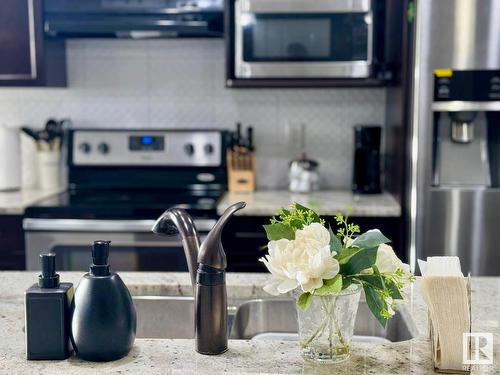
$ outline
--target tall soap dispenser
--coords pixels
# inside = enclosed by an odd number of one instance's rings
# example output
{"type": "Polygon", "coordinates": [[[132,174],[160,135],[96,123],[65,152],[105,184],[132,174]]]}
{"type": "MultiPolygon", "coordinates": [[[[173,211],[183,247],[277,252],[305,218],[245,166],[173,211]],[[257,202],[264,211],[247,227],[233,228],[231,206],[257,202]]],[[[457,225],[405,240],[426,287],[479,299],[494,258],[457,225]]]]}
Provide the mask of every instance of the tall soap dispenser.
{"type": "Polygon", "coordinates": [[[55,269],[55,254],[49,253],[40,255],[41,268],[42,272],[39,276],[38,284],[31,286],[25,293],[25,315],[26,354],[28,360],[50,360],[65,359],[69,357],[71,353],[69,336],[70,328],[70,307],[73,296],[73,283],[61,283],[55,269]]]}
{"type": "Polygon", "coordinates": [[[130,293],[120,277],[115,273],[110,272],[108,261],[110,241],[94,241],[92,249],[93,262],[90,266],[90,271],[83,276],[76,290],[72,308],[71,339],[77,356],[83,360],[94,361],[112,361],[126,356],[132,348],[135,339],[136,329],[136,313],[130,293]]]}

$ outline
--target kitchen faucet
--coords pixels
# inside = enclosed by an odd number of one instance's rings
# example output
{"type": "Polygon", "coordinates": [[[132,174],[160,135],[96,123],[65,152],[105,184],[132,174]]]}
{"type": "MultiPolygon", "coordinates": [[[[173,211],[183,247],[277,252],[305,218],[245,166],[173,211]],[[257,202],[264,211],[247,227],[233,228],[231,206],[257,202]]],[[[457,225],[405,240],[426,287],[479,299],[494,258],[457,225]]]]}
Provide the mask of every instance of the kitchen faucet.
{"type": "Polygon", "coordinates": [[[193,219],[184,209],[172,208],[165,211],[157,220],[152,229],[155,234],[170,236],[180,233],[192,283],[195,302],[195,333],[196,351],[202,354],[220,354],[226,351],[228,339],[227,330],[227,294],[225,278],[225,270],[227,266],[226,255],[221,242],[221,234],[226,223],[235,212],[245,207],[246,202],[239,202],[228,207],[209,233],[201,245],[198,237],[193,219]]]}

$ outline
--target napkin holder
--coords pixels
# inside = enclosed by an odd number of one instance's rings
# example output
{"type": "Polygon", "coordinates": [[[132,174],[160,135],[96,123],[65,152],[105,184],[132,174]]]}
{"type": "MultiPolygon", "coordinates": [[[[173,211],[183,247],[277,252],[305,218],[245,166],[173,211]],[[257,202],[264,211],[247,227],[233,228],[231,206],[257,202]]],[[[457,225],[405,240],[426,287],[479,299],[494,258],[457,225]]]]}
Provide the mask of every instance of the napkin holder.
{"type": "MultiPolygon", "coordinates": [[[[461,369],[459,368],[443,368],[441,364],[441,359],[443,355],[443,350],[446,350],[446,348],[442,348],[440,339],[439,335],[433,324],[430,311],[428,309],[428,329],[431,343],[434,371],[437,373],[464,374],[470,374],[471,370],[470,365],[464,364],[461,365],[461,369]]],[[[466,278],[466,287],[469,311],[469,317],[468,332],[471,333],[471,278],[470,273],[466,278]]],[[[467,345],[468,349],[468,357],[470,357],[471,349],[471,345],[470,340],[467,345]]],[[[463,336],[461,339],[463,340],[463,336]]]]}

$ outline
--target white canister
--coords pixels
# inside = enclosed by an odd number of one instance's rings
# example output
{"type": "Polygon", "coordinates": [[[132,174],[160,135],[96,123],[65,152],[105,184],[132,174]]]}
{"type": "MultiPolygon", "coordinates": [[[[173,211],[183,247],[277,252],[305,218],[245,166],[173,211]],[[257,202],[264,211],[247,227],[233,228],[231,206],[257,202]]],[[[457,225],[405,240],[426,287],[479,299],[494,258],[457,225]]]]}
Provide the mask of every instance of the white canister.
{"type": "Polygon", "coordinates": [[[21,165],[20,144],[19,129],[2,125],[0,125],[0,191],[15,190],[19,189],[21,185],[21,165]]]}
{"type": "Polygon", "coordinates": [[[55,189],[59,187],[60,179],[60,165],[61,155],[59,150],[37,151],[38,172],[39,182],[39,187],[43,190],[55,189]]]}

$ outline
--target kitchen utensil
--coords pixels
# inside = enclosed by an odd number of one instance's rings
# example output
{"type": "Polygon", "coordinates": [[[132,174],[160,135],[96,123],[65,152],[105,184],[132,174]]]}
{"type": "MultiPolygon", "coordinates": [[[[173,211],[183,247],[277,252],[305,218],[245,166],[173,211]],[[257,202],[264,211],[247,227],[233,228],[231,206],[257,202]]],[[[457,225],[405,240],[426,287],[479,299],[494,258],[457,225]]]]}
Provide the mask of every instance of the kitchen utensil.
{"type": "Polygon", "coordinates": [[[19,189],[21,185],[21,164],[20,145],[19,132],[18,128],[10,127],[4,125],[0,125],[0,191],[15,190],[19,189]]]}
{"type": "Polygon", "coordinates": [[[247,129],[247,146],[250,151],[253,151],[254,147],[253,142],[253,127],[251,126],[250,125],[247,129]]]}
{"type": "Polygon", "coordinates": [[[302,151],[299,158],[292,160],[289,165],[289,189],[291,192],[304,193],[308,193],[319,189],[319,174],[318,170],[319,164],[316,160],[307,157],[306,148],[306,137],[305,133],[306,129],[305,125],[301,123],[300,130],[300,142],[302,151]]]}
{"type": "Polygon", "coordinates": [[[37,150],[42,151],[60,150],[62,145],[62,141],[64,134],[64,129],[71,126],[71,121],[68,119],[58,120],[52,119],[48,119],[43,130],[35,130],[26,126],[20,129],[29,136],[36,142],[37,150]]]}

